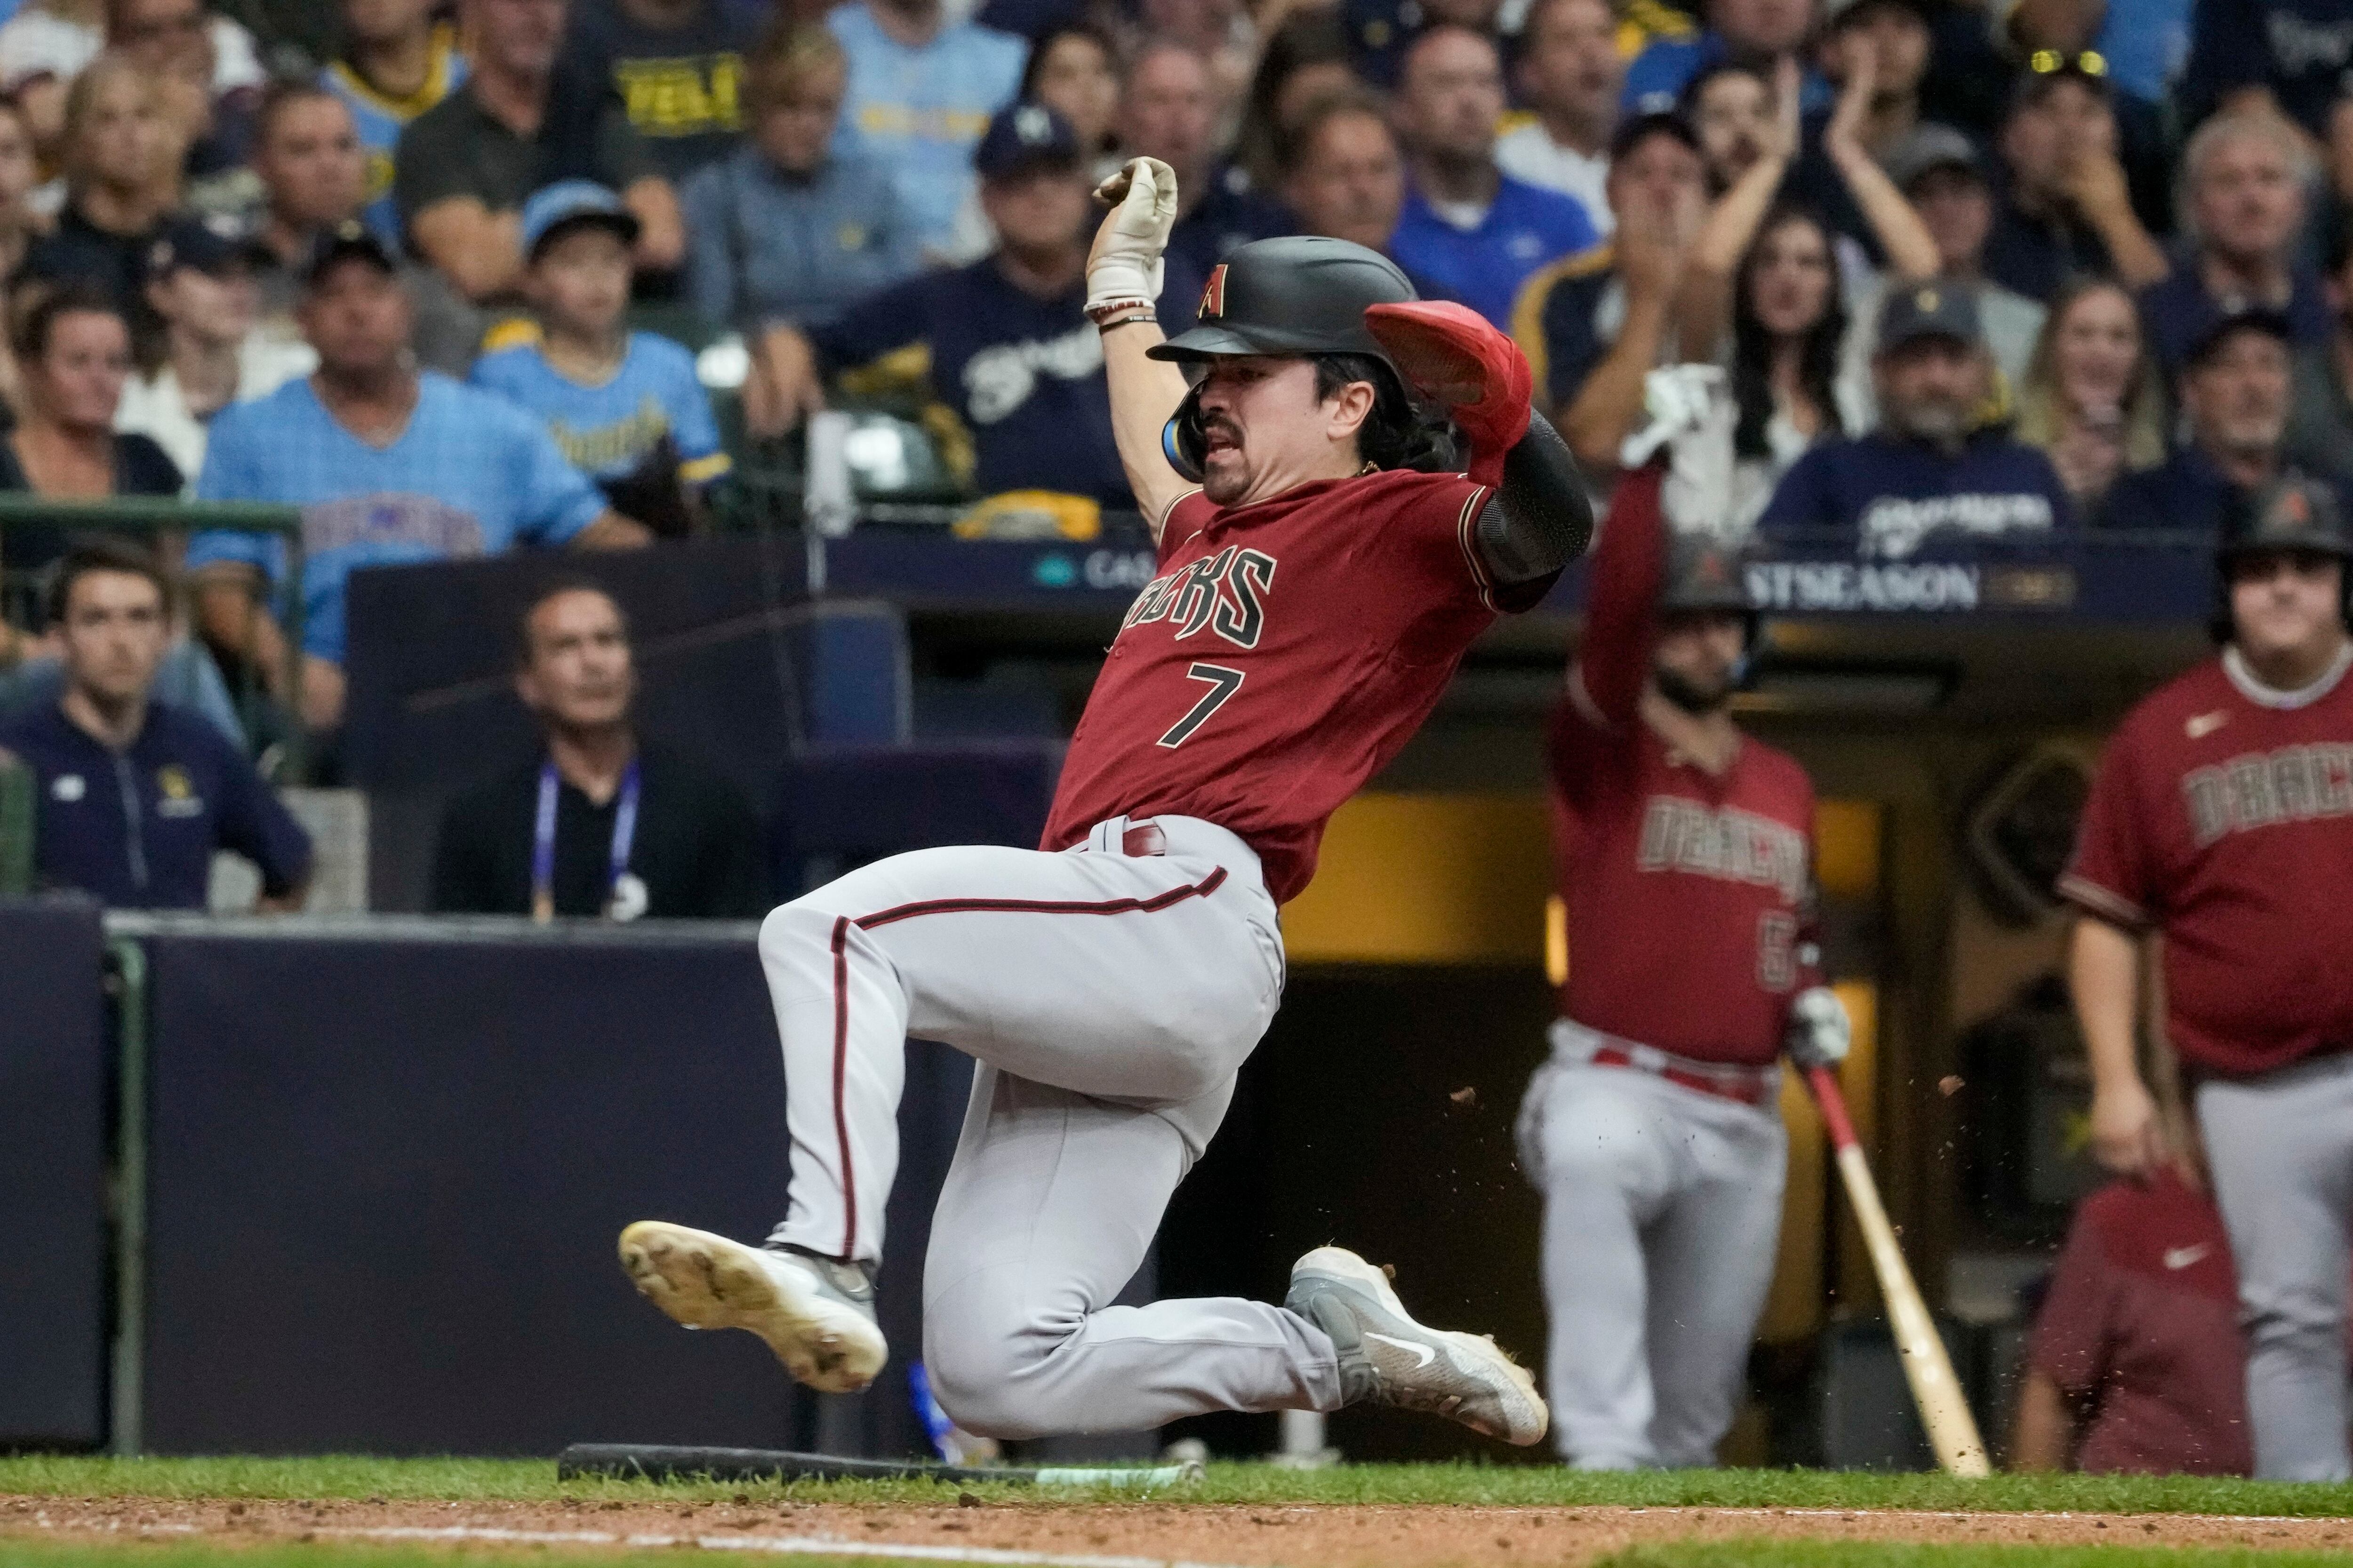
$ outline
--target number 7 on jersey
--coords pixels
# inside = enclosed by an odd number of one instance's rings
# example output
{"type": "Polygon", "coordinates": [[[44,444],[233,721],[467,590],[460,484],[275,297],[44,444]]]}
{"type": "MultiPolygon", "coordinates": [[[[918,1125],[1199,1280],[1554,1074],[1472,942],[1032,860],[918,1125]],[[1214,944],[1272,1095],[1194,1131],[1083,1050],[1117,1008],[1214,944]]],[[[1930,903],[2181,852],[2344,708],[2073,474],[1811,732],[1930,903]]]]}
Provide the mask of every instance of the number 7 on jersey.
{"type": "Polygon", "coordinates": [[[1187,679],[1207,683],[1210,688],[1177,722],[1156,742],[1158,746],[1172,749],[1181,744],[1239,690],[1244,679],[1244,671],[1197,661],[1187,668],[1187,679]]]}

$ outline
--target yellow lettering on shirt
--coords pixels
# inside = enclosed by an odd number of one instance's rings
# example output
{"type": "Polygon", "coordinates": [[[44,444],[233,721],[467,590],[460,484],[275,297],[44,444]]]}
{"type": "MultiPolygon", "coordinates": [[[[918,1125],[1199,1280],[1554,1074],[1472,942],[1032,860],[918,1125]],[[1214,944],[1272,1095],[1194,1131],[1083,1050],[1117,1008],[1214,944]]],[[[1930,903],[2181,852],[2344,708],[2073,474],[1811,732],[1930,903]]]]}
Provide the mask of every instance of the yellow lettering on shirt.
{"type": "Polygon", "coordinates": [[[733,53],[683,58],[616,60],[614,77],[630,122],[641,134],[652,137],[677,137],[718,132],[734,132],[741,129],[739,94],[741,58],[733,53]]]}
{"type": "Polygon", "coordinates": [[[588,474],[635,461],[669,433],[670,426],[666,414],[657,399],[648,394],[632,415],[611,424],[585,429],[576,428],[561,420],[550,421],[549,431],[558,447],[574,465],[588,474]]]}

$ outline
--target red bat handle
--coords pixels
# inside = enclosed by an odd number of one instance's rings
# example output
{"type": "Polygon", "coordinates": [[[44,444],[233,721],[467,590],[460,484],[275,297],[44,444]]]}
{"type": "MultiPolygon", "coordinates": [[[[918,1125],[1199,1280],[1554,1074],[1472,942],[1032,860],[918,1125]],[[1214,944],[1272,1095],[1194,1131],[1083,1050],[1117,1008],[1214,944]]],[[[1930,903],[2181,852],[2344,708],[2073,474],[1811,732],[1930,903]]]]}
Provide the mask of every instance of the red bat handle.
{"type": "Polygon", "coordinates": [[[1838,1080],[1829,1068],[1816,1066],[1805,1069],[1809,1086],[1821,1113],[1834,1150],[1842,1151],[1859,1143],[1838,1080]]]}

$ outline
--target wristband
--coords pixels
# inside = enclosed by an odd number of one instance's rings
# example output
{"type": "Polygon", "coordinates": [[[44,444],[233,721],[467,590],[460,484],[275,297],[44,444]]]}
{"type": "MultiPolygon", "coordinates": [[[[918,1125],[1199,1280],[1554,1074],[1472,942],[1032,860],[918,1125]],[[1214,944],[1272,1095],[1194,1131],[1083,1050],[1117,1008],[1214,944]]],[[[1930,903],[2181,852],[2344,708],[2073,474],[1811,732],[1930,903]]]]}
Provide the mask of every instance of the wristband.
{"type": "Polygon", "coordinates": [[[1149,300],[1134,297],[1113,299],[1099,302],[1089,302],[1084,312],[1101,330],[1142,319],[1156,319],[1156,307],[1149,300]]]}

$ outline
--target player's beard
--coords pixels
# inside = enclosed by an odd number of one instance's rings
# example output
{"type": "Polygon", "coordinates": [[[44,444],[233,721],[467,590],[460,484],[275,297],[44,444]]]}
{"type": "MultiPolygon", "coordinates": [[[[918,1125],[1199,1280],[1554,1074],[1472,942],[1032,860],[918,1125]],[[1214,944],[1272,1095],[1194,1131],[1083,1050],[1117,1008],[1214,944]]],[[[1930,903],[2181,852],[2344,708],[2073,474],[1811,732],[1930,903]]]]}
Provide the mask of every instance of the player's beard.
{"type": "Polygon", "coordinates": [[[1653,669],[1653,680],[1661,695],[1677,708],[1695,717],[1706,717],[1724,709],[1730,700],[1734,684],[1728,675],[1705,687],[1672,669],[1661,667],[1653,669]]]}

